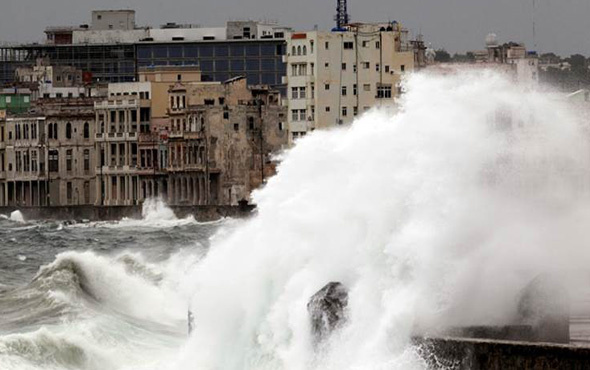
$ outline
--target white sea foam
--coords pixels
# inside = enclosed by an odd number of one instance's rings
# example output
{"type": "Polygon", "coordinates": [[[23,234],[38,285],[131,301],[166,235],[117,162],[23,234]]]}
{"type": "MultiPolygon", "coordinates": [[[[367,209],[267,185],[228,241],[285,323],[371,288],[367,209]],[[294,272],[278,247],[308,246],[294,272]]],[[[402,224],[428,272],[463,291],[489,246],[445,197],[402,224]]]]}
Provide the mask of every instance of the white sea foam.
{"type": "Polygon", "coordinates": [[[196,291],[192,303],[197,327],[174,366],[178,369],[401,369],[424,368],[424,364],[408,344],[412,332],[434,330],[447,325],[505,323],[516,312],[516,298],[523,287],[540,272],[555,272],[566,277],[577,270],[587,270],[590,214],[587,128],[563,101],[550,94],[521,89],[503,76],[479,71],[446,76],[419,74],[410,78],[400,112],[394,116],[375,110],[363,116],[349,128],[315,133],[301,140],[284,158],[275,177],[254,198],[259,213],[231,234],[216,241],[189,281],[196,291]],[[330,281],[340,281],[350,289],[347,325],[333,337],[321,354],[314,351],[306,305],[311,295],[330,281]]]}
{"type": "Polygon", "coordinates": [[[18,210],[11,212],[9,220],[14,221],[20,223],[24,223],[25,221],[24,217],[20,211],[18,210]]]}

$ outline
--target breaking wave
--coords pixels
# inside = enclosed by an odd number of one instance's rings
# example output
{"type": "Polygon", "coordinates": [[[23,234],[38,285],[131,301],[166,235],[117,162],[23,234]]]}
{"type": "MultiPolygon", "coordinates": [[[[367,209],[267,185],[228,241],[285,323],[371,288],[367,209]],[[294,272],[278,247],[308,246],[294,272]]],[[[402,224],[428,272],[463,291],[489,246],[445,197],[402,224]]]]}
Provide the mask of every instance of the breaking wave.
{"type": "Polygon", "coordinates": [[[445,75],[416,74],[409,79],[399,112],[393,115],[377,110],[364,115],[349,128],[314,133],[301,140],[283,159],[277,175],[253,197],[258,207],[258,215],[212,246],[208,255],[196,268],[189,283],[196,287],[192,304],[197,326],[175,365],[177,369],[288,369],[421,369],[426,366],[410,343],[410,336],[458,324],[503,324],[515,313],[519,291],[539,273],[551,271],[565,277],[576,271],[587,271],[590,212],[588,128],[563,100],[551,94],[522,89],[512,81],[489,71],[445,75]],[[343,283],[349,290],[347,322],[319,352],[314,346],[307,307],[310,297],[331,280],[343,283]]]}

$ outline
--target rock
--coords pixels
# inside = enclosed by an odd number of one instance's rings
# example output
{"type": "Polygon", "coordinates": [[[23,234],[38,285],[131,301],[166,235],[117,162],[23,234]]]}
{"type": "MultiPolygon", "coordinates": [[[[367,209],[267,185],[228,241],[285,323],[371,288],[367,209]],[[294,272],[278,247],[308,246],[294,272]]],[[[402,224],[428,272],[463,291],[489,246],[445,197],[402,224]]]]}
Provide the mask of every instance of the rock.
{"type": "Polygon", "coordinates": [[[190,335],[194,329],[195,324],[194,321],[194,317],[193,313],[189,310],[188,311],[187,319],[188,323],[188,334],[190,335]]]}
{"type": "Polygon", "coordinates": [[[523,324],[532,326],[534,333],[534,340],[538,342],[561,343],[570,343],[569,322],[570,317],[569,306],[569,297],[567,291],[556,279],[549,275],[543,274],[536,278],[523,289],[518,307],[519,321],[523,324]]]}
{"type": "Polygon", "coordinates": [[[307,306],[311,321],[314,338],[319,342],[328,336],[338,327],[344,323],[345,319],[345,312],[348,302],[348,292],[345,286],[338,282],[331,282],[325,286],[319,291],[312,296],[307,306]]]}

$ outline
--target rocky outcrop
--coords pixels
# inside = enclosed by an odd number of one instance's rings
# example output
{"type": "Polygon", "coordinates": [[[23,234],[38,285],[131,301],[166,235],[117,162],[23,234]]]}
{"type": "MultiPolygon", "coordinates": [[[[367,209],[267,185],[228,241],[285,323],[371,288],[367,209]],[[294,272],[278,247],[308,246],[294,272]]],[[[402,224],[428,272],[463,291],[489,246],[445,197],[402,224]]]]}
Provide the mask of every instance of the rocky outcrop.
{"type": "Polygon", "coordinates": [[[311,321],[312,332],[314,337],[317,342],[321,341],[327,337],[337,328],[345,322],[345,311],[348,304],[348,291],[344,285],[338,282],[331,282],[325,286],[319,291],[312,296],[307,306],[311,321]]]}

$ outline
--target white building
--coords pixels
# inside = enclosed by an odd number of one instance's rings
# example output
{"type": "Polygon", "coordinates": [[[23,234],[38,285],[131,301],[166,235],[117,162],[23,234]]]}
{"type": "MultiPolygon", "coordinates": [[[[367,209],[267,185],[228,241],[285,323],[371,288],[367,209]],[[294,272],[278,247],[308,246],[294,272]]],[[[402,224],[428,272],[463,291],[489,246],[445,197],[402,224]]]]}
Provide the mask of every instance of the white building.
{"type": "Polygon", "coordinates": [[[331,32],[314,31],[289,34],[287,41],[287,69],[288,97],[290,141],[297,138],[316,128],[320,129],[351,122],[357,115],[376,105],[392,105],[399,92],[401,78],[405,73],[414,69],[414,55],[413,50],[407,39],[407,32],[396,22],[389,24],[356,24],[347,26],[343,31],[331,32]]]}

